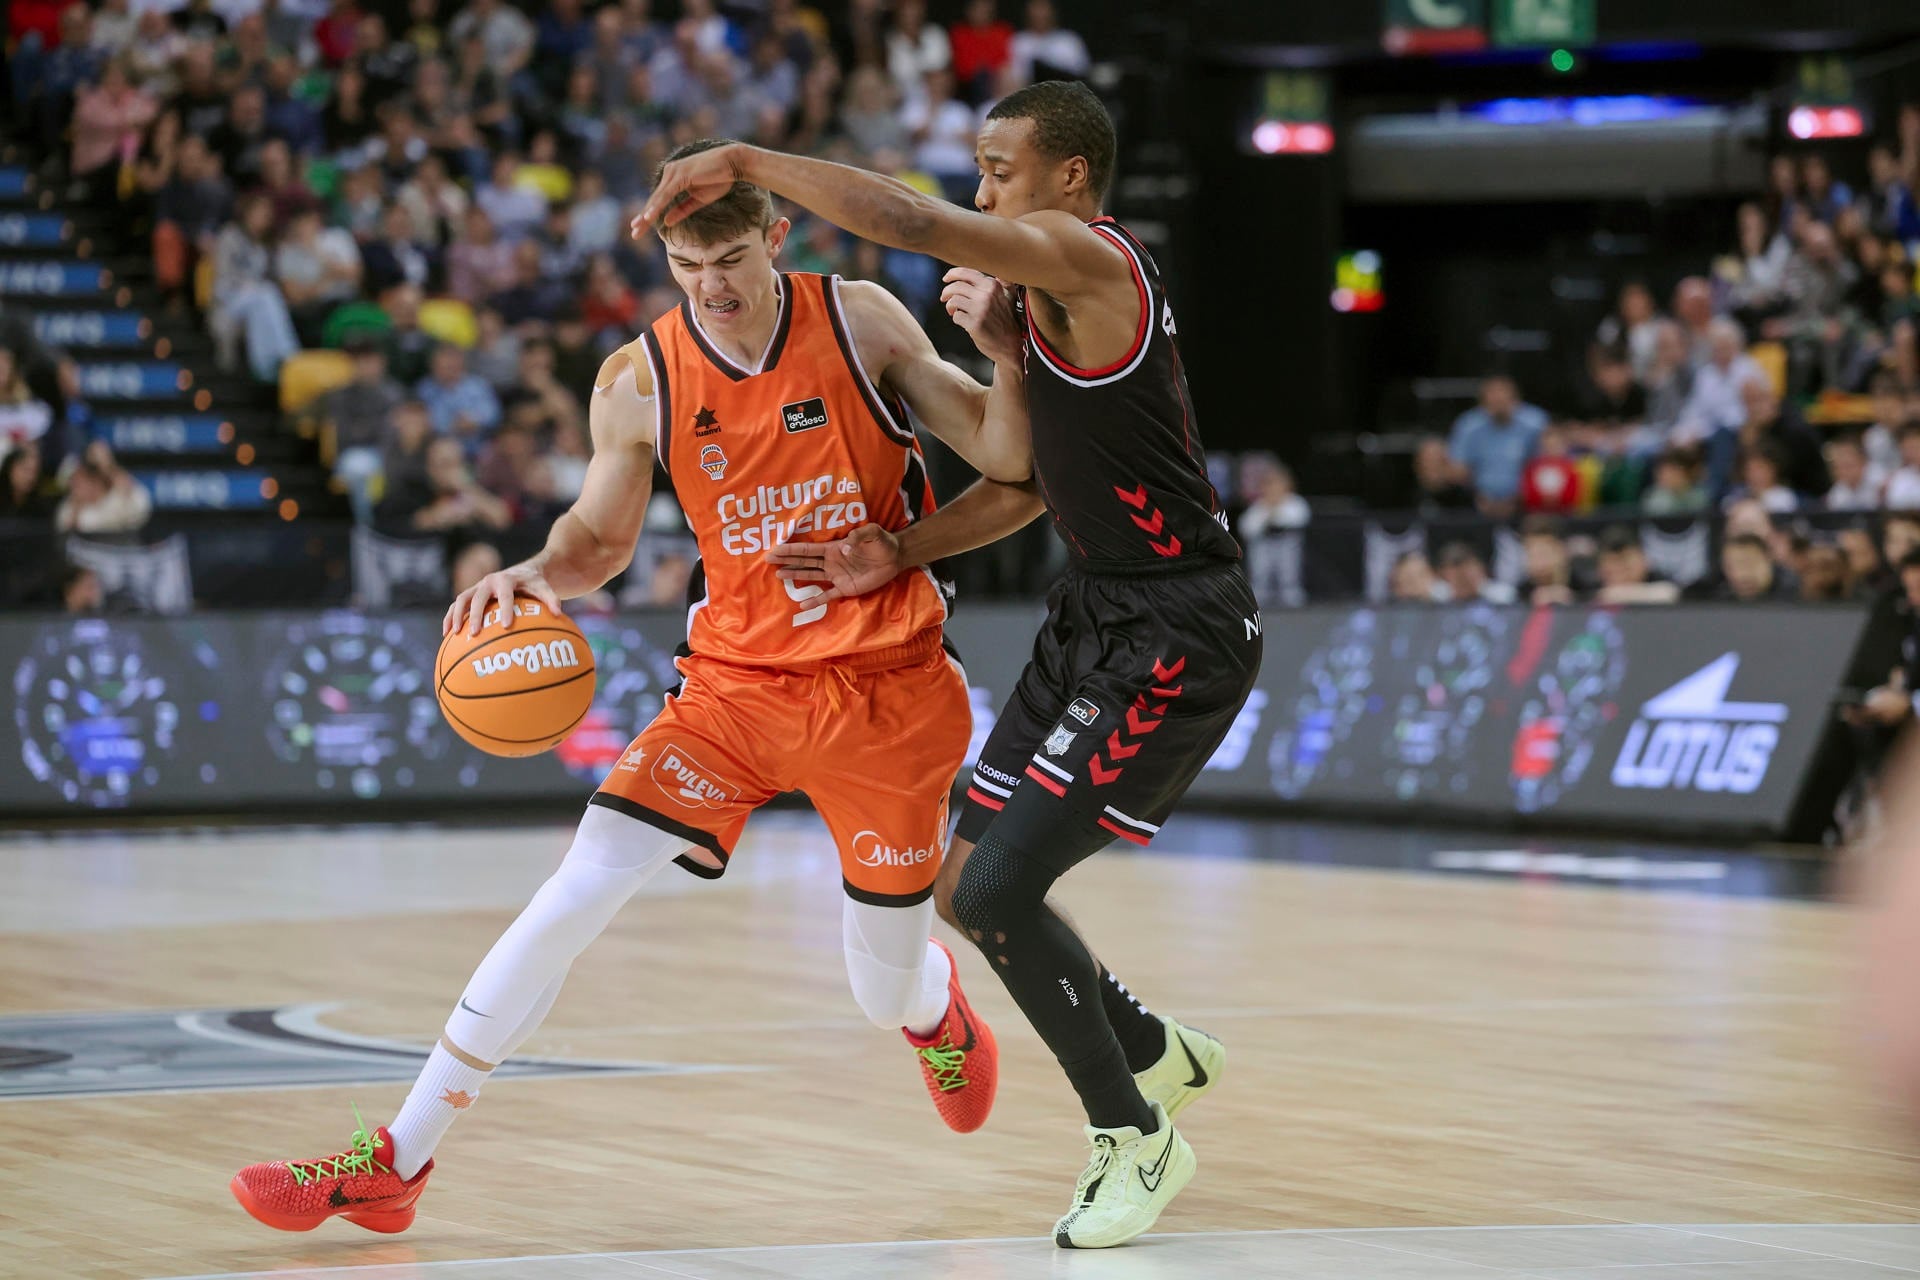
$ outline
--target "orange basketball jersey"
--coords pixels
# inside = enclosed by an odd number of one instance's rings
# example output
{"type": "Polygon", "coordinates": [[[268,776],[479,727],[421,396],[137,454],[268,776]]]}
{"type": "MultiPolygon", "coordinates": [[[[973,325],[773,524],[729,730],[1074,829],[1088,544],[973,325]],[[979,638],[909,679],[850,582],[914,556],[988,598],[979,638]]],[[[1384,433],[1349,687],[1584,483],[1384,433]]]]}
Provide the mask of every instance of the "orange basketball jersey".
{"type": "Polygon", "coordinates": [[[841,305],[839,277],[782,273],[778,322],[758,370],[736,366],[701,331],[690,302],[663,317],[621,351],[652,376],[658,420],[657,449],[695,536],[704,568],[704,594],[689,611],[689,647],[697,654],[753,666],[793,667],[842,658],[872,669],[925,658],[937,646],[946,611],[945,594],[931,572],[914,569],[874,593],[818,605],[819,586],[784,582],[765,559],[765,551],[783,541],[828,541],[870,521],[897,532],[934,507],[933,493],[923,457],[901,406],[884,398],[859,361],[841,305]]]}

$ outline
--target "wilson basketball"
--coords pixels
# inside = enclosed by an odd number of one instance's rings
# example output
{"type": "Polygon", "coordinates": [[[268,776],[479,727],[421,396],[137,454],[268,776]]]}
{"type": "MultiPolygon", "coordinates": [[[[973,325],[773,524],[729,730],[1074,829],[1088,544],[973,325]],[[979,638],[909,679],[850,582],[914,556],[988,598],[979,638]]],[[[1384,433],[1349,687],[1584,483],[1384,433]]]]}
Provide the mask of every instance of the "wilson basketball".
{"type": "Polygon", "coordinates": [[[503,626],[497,605],[485,615],[479,633],[470,637],[462,628],[444,637],[436,660],[435,679],[439,704],[448,722],[463,739],[490,754],[506,757],[534,756],[560,743],[580,722],[590,708],[595,688],[595,657],[581,632],[570,619],[556,615],[535,599],[524,595],[514,598],[512,627],[503,626]]]}

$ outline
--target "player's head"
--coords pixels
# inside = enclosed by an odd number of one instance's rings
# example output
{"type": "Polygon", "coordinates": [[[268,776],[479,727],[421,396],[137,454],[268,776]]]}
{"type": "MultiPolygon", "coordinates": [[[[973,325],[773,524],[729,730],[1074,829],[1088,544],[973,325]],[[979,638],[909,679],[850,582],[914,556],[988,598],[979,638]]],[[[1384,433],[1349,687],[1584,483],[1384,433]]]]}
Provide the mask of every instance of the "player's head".
{"type": "MultiPolygon", "coordinates": [[[[675,224],[658,227],[675,281],[693,304],[703,325],[726,330],[749,325],[757,312],[775,305],[775,272],[772,264],[792,226],[787,218],[776,217],[770,193],[765,188],[737,181],[731,191],[675,224]]],[[[726,139],[702,139],[675,148],[661,165],[726,144],[726,139]]],[[[662,171],[656,170],[654,180],[657,186],[662,171]]]]}
{"type": "Polygon", "coordinates": [[[974,203],[982,212],[1014,218],[1043,209],[1061,209],[1089,219],[1099,213],[1114,172],[1116,143],[1114,123],[1099,99],[1082,83],[1048,81],[1015,91],[992,107],[977,139],[976,160],[982,175],[974,203]]]}

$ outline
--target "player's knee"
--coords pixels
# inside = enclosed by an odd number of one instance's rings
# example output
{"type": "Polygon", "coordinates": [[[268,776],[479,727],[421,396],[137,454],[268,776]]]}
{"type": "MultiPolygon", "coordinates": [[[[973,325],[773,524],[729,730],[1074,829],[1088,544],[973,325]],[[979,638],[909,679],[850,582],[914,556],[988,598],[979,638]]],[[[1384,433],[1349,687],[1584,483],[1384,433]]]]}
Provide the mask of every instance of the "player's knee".
{"type": "Polygon", "coordinates": [[[990,955],[1007,941],[1008,932],[1041,907],[1054,876],[1035,860],[1029,858],[990,830],[975,848],[961,870],[951,896],[952,920],[961,932],[990,955]]]}

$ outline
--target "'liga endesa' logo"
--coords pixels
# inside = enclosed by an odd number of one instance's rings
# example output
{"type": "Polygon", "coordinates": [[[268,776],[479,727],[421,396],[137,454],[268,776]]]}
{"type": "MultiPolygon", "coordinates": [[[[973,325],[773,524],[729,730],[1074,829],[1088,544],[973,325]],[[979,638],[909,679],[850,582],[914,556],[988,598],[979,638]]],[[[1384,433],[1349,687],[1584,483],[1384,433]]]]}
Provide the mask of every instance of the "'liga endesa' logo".
{"type": "Polygon", "coordinates": [[[531,674],[550,668],[568,668],[580,666],[580,660],[572,641],[565,637],[546,642],[535,642],[504,651],[497,651],[472,660],[476,676],[482,678],[515,668],[523,669],[531,674]]]}
{"type": "Polygon", "coordinates": [[[885,843],[876,831],[862,830],[853,838],[852,847],[855,859],[864,866],[873,867],[891,866],[904,867],[922,864],[937,856],[938,850],[934,847],[898,849],[885,843]]]}

